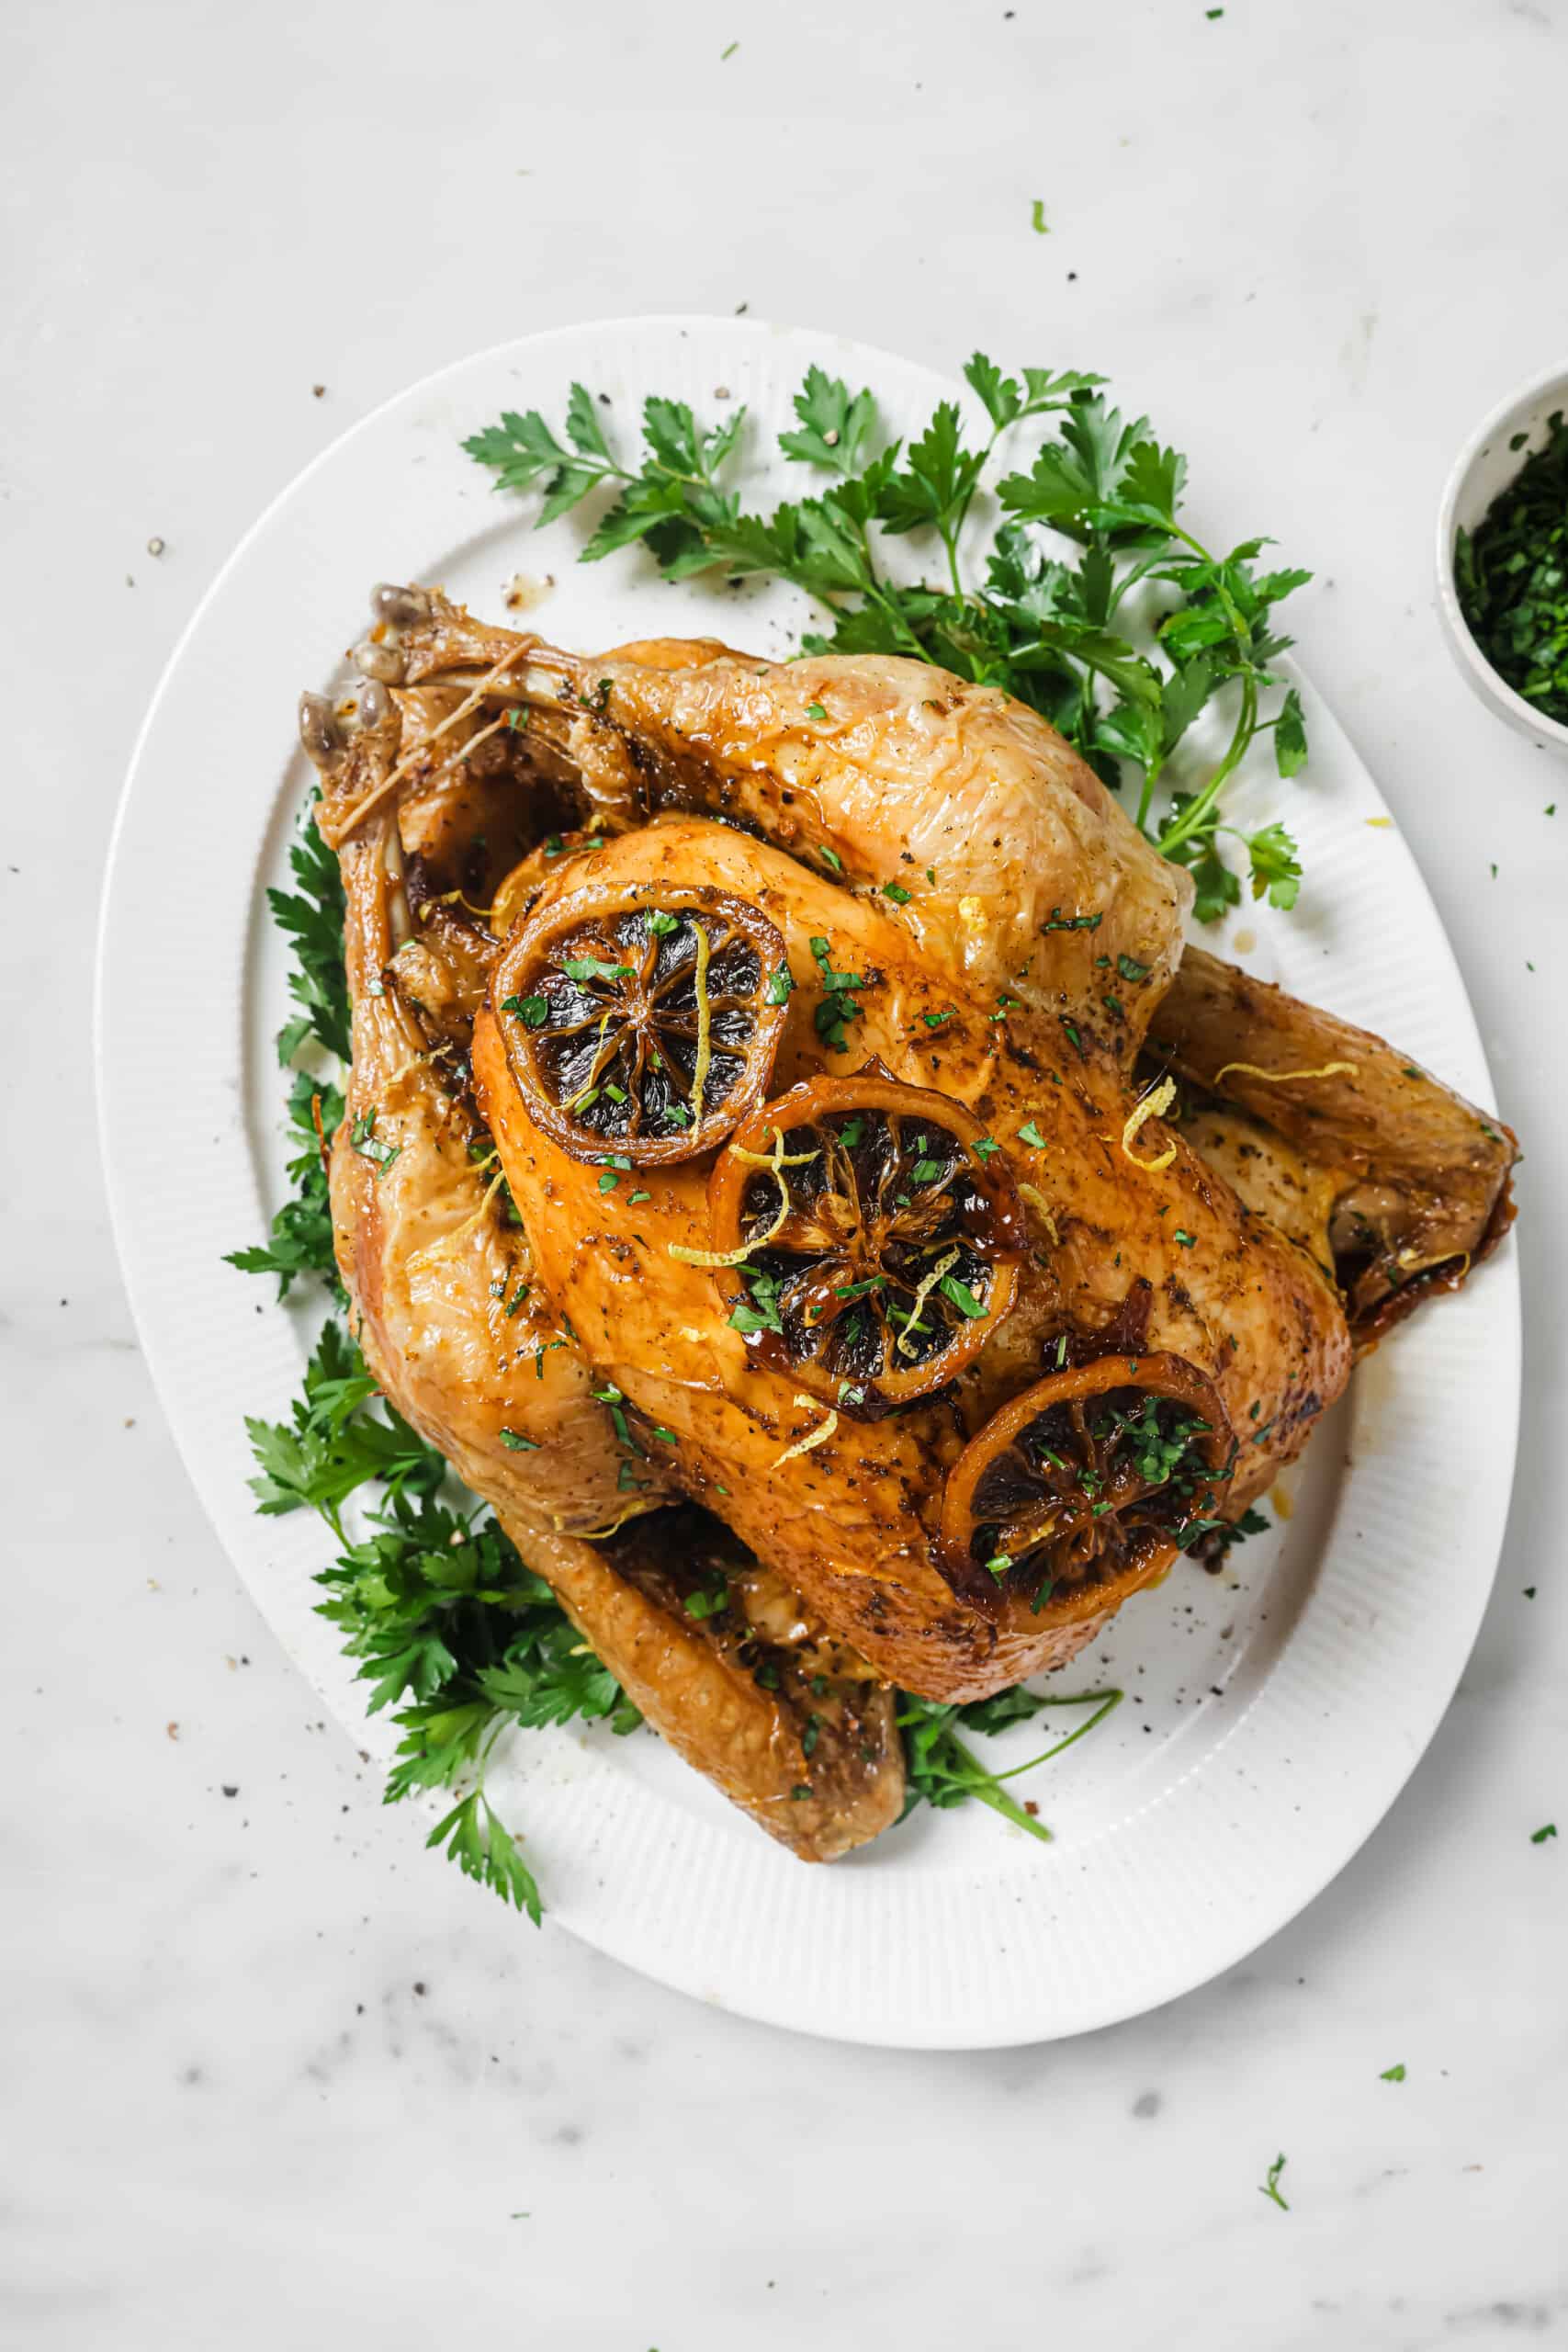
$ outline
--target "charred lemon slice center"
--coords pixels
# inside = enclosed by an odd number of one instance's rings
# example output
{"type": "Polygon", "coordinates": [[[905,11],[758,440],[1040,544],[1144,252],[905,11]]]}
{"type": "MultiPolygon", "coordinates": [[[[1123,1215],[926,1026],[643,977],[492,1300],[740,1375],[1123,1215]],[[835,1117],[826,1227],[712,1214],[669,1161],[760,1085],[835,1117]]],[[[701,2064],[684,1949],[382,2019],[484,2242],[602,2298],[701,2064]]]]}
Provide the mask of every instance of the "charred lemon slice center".
{"type": "Polygon", "coordinates": [[[750,903],[719,890],[612,892],[589,890],[536,912],[521,928],[502,960],[492,991],[514,1080],[534,1124],[576,1158],[594,1160],[612,1148],[639,1165],[691,1159],[717,1143],[766,1091],[789,992],[784,944],[773,925],[750,903]]]}
{"type": "Polygon", "coordinates": [[[1234,1448],[1228,1420],[1214,1385],[1193,1366],[1175,1355],[1122,1356],[1117,1353],[1053,1374],[1009,1402],[974,1438],[950,1475],[943,1499],[942,1550],[950,1572],[960,1583],[1025,1594],[1039,1607],[1059,1588],[1112,1585],[1126,1590],[1160,1572],[1216,1508],[1225,1486],[1234,1448]]]}
{"type": "Polygon", "coordinates": [[[973,1360],[1013,1302],[1025,1235],[1021,1212],[1010,1178],[976,1147],[988,1140],[963,1107],[935,1092],[902,1084],[874,1064],[849,1078],[811,1080],[751,1114],[718,1159],[709,1194],[717,1283],[730,1303],[729,1319],[761,1359],[848,1413],[866,1415],[931,1392],[973,1360]]]}

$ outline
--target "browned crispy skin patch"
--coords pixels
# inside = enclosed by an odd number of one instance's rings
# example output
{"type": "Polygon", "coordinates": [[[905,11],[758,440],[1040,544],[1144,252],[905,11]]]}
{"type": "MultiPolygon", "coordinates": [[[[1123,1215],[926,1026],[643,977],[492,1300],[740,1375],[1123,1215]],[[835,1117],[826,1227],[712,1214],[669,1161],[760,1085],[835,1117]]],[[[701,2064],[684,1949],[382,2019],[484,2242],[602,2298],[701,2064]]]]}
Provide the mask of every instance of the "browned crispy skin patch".
{"type": "MultiPolygon", "coordinates": [[[[1510,1171],[1517,1156],[1517,1137],[1380,1038],[1260,982],[1198,949],[1190,948],[1155,1017],[1148,1050],[1202,1089],[1228,1138],[1214,1156],[1243,1197],[1284,1224],[1280,1200],[1292,1196],[1337,1269],[1358,1346],[1370,1344],[1436,1290],[1456,1288],[1496,1246],[1513,1218],[1510,1171]],[[1227,1064],[1249,1063],[1269,1071],[1318,1071],[1338,1061],[1354,1069],[1274,1083],[1227,1064]]],[[[1201,1151],[1201,1113],[1188,1130],[1201,1151]]]]}

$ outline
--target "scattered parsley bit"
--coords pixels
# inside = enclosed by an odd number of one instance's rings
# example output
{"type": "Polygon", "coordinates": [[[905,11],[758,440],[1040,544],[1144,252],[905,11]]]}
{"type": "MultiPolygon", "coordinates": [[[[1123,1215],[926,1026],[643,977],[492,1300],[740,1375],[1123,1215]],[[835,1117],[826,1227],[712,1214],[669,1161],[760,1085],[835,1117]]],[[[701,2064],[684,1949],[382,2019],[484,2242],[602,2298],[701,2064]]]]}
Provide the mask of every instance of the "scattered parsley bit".
{"type": "Polygon", "coordinates": [[[535,994],[522,999],[514,994],[502,1001],[501,1009],[522,1019],[528,1027],[536,1028],[542,1025],[548,1016],[549,1007],[547,998],[535,994]]]}
{"type": "Polygon", "coordinates": [[[987,1159],[1000,1148],[999,1145],[987,1135],[976,1138],[973,1148],[983,1161],[987,1159]]]}
{"type": "Polygon", "coordinates": [[[983,1319],[988,1310],[969,1286],[951,1273],[942,1278],[939,1287],[943,1296],[959,1308],[964,1317],[971,1319],[983,1319]]]}
{"type": "Polygon", "coordinates": [[[1406,2078],[1406,2068],[1404,2063],[1399,2063],[1383,2071],[1378,2078],[1385,2082],[1403,2083],[1406,2078]]]}
{"type": "Polygon", "coordinates": [[[1136,984],[1148,977],[1152,967],[1123,953],[1119,953],[1116,959],[1117,968],[1122,979],[1131,984],[1136,984]]]}
{"type": "Polygon", "coordinates": [[[652,1198],[651,1193],[645,1189],[637,1189],[628,1195],[627,1205],[637,1205],[652,1198]]]}
{"type": "Polygon", "coordinates": [[[942,1027],[953,1017],[953,1009],[950,1008],[939,1012],[926,1012],[921,1014],[921,1020],[928,1028],[934,1030],[942,1027]]]}
{"type": "Polygon", "coordinates": [[[831,967],[829,940],[814,935],[809,942],[810,954],[817,964],[824,996],[814,1015],[814,1028],[830,1050],[842,1053],[848,1050],[845,1023],[863,1017],[855,993],[868,985],[863,977],[836,971],[831,967]]]}
{"type": "Polygon", "coordinates": [[[681,928],[681,918],[668,911],[658,910],[649,914],[648,927],[651,934],[661,937],[672,934],[681,928]]]}
{"type": "Polygon", "coordinates": [[[508,1451],[541,1451],[538,1442],[508,1428],[502,1428],[499,1432],[502,1443],[508,1451]]]}
{"type": "Polygon", "coordinates": [[[1548,1823],[1531,1834],[1530,1843],[1538,1845],[1557,1838],[1558,1832],[1555,1823],[1548,1823]]]}
{"type": "Polygon", "coordinates": [[[843,869],[841,857],[833,848],[822,844],[819,849],[819,854],[834,872],[841,873],[843,869]]]}
{"type": "Polygon", "coordinates": [[[1182,1228],[1177,1227],[1173,1237],[1178,1245],[1186,1248],[1195,1247],[1196,1238],[1182,1228]]]}
{"type": "Polygon", "coordinates": [[[902,905],[909,902],[912,895],[907,888],[896,882],[885,882],[881,887],[882,894],[896,904],[902,905]]]}
{"type": "Polygon", "coordinates": [[[378,1182],[400,1155],[402,1147],[389,1144],[376,1136],[378,1111],[373,1109],[355,1119],[350,1131],[350,1146],[355,1154],[372,1162],[376,1168],[378,1182]]]}
{"type": "Polygon", "coordinates": [[[1049,233],[1048,225],[1045,219],[1043,200],[1036,197],[1032,202],[1031,218],[1032,230],[1038,234],[1049,233]]]}
{"type": "Polygon", "coordinates": [[[1093,931],[1099,928],[1104,917],[1101,910],[1084,915],[1063,917],[1059,909],[1054,906],[1049,919],[1040,926],[1043,935],[1055,932],[1093,931]]]}
{"type": "Polygon", "coordinates": [[[1040,1131],[1034,1120],[1031,1118],[1023,1124],[1017,1132],[1019,1139],[1032,1148],[1039,1149],[1047,1148],[1047,1140],[1040,1131]]]}
{"type": "Polygon", "coordinates": [[[634,967],[625,964],[611,964],[604,959],[590,956],[566,959],[561,967],[566,977],[575,982],[581,983],[592,979],[612,983],[623,978],[635,977],[634,967]]]}
{"type": "Polygon", "coordinates": [[[785,1004],[795,988],[793,975],[786,964],[770,976],[763,992],[763,1000],[767,1004],[776,1006],[785,1004]]]}
{"type": "Polygon", "coordinates": [[[598,1190],[602,1194],[615,1190],[619,1182],[619,1174],[612,1170],[606,1170],[601,1173],[598,1179],[598,1190]]]}
{"type": "Polygon", "coordinates": [[[728,1589],[721,1589],[716,1592],[698,1591],[686,1596],[683,1604],[685,1613],[695,1621],[705,1621],[725,1611],[728,1605],[728,1589]]]}
{"type": "Polygon", "coordinates": [[[1266,2184],[1259,2186],[1259,2193],[1269,2199],[1282,2210],[1289,2211],[1290,2206],[1280,2191],[1279,2181],[1287,2161],[1283,2154],[1279,2154],[1268,2169],[1266,2184]]]}
{"type": "Polygon", "coordinates": [[[808,719],[818,722],[826,720],[828,715],[824,707],[818,701],[807,706],[806,715],[808,719]]]}

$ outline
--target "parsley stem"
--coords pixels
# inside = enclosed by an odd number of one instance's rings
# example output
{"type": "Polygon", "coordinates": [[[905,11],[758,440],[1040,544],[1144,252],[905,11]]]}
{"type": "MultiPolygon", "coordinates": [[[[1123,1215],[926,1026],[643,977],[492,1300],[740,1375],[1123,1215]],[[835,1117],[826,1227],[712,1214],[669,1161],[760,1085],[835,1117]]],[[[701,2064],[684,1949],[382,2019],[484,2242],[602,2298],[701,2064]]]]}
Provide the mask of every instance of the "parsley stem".
{"type": "Polygon", "coordinates": [[[1256,729],[1257,707],[1257,684],[1250,673],[1244,679],[1241,708],[1229,748],[1203,787],[1179,817],[1158,835],[1156,845],[1168,859],[1174,848],[1182,844],[1202,830],[1206,820],[1217,801],[1225,781],[1242,758],[1256,729]]]}
{"type": "Polygon", "coordinates": [[[1035,1758],[992,1777],[998,1783],[1032,1770],[1050,1760],[1091,1731],[1123,1701],[1124,1694],[1119,1688],[1104,1691],[1095,1691],[1043,1698],[1040,1702],[1043,1706],[1066,1706],[1093,1703],[1096,1711],[1062,1739],[1035,1758]]]}

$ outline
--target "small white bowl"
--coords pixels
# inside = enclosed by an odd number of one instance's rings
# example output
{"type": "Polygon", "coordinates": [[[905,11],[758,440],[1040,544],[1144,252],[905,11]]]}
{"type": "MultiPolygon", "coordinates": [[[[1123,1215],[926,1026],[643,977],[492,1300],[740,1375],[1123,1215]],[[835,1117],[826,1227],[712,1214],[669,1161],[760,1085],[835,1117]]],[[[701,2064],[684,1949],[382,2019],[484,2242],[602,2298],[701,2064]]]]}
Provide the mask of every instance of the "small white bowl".
{"type": "Polygon", "coordinates": [[[1473,532],[1494,501],[1535,450],[1545,443],[1548,418],[1557,410],[1568,414],[1568,368],[1559,368],[1518,389],[1490,414],[1462,451],[1449,478],[1438,512],[1436,554],[1439,612],[1450,648],[1464,675],[1480,697],[1513,729],[1568,754],[1568,726],[1547,716],[1517,694],[1495,671],[1471,634],[1461,609],[1454,576],[1454,544],[1458,531],[1473,532]],[[1516,449],[1509,445],[1521,434],[1527,436],[1516,449]]]}

